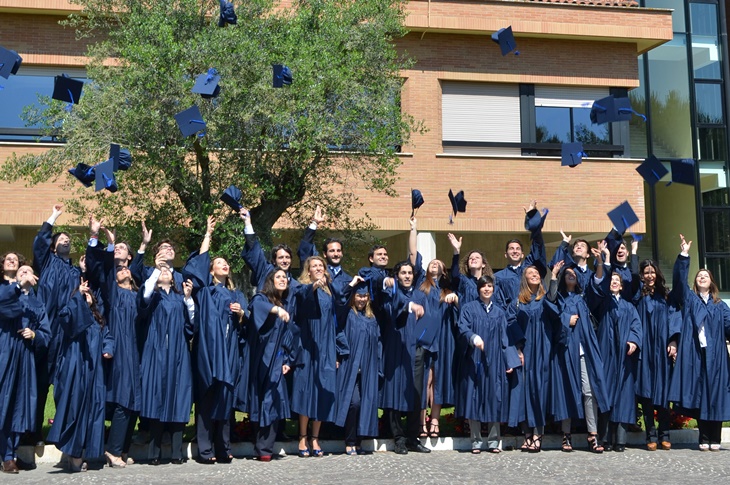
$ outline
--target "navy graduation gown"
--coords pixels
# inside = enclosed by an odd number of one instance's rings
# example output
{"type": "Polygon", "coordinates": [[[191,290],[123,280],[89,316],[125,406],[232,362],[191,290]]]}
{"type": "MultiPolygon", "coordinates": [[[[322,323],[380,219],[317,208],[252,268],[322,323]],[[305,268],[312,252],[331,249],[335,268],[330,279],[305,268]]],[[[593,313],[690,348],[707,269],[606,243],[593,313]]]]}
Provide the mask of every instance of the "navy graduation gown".
{"type": "Polygon", "coordinates": [[[462,274],[460,268],[459,254],[454,254],[452,260],[452,264],[450,270],[452,285],[459,298],[460,306],[463,306],[467,303],[479,299],[479,295],[477,287],[477,279],[469,274],[462,274]]]}
{"type": "Polygon", "coordinates": [[[104,363],[106,368],[106,402],[118,404],[126,409],[136,412],[140,412],[142,389],[139,349],[137,339],[138,310],[137,305],[137,291],[121,288],[116,281],[116,269],[114,265],[114,253],[97,248],[87,247],[86,259],[89,272],[103,275],[99,280],[102,298],[105,303],[104,310],[107,327],[115,343],[115,353],[114,358],[104,363]]]}
{"type": "Polygon", "coordinates": [[[378,418],[379,378],[381,374],[382,345],[380,338],[380,328],[375,318],[366,315],[351,308],[346,304],[352,290],[348,284],[344,294],[344,308],[338,313],[345,322],[344,326],[345,334],[349,347],[349,355],[344,357],[337,371],[337,405],[334,423],[342,428],[345,424],[358,374],[360,378],[360,411],[357,432],[358,436],[378,436],[378,418]]]}
{"type": "Polygon", "coordinates": [[[282,366],[287,364],[291,369],[296,365],[299,351],[299,331],[291,318],[295,313],[294,298],[285,299],[281,306],[290,314],[290,322],[285,322],[270,312],[274,305],[261,293],[253,296],[249,305],[250,319],[248,327],[251,354],[249,387],[250,397],[246,399],[249,403],[249,414],[251,422],[257,422],[262,427],[268,426],[276,421],[290,417],[290,403],[282,366]]]}
{"type": "Polygon", "coordinates": [[[334,297],[322,289],[314,290],[312,284],[302,284],[294,290],[297,313],[294,319],[299,330],[302,350],[298,366],[294,369],[292,411],[318,421],[334,421],[335,414],[336,372],[338,358],[350,354],[343,327],[336,321],[334,297]]]}
{"type": "Polygon", "coordinates": [[[44,222],[33,242],[33,265],[35,272],[39,279],[37,291],[40,299],[45,305],[47,315],[50,323],[51,337],[48,347],[47,369],[51,383],[53,382],[58,356],[59,348],[62,341],[62,329],[57,317],[59,312],[68,302],[70,296],[80,283],[80,270],[72,265],[70,261],[66,261],[57,256],[51,249],[53,230],[53,226],[47,222],[44,222]]]}
{"type": "Polygon", "coordinates": [[[506,370],[513,367],[515,373],[521,365],[515,346],[510,346],[507,335],[507,320],[504,311],[492,303],[489,313],[481,300],[470,302],[462,307],[458,323],[460,337],[469,344],[459,368],[459,373],[457,381],[456,406],[455,412],[456,416],[483,422],[507,422],[509,411],[510,380],[506,370]],[[477,334],[484,342],[484,351],[471,346],[471,340],[477,334]]]}
{"type": "Polygon", "coordinates": [[[673,282],[676,301],[682,304],[682,330],[678,347],[678,354],[670,386],[670,400],[676,403],[681,413],[704,420],[713,421],[730,421],[730,359],[725,341],[730,338],[730,309],[722,300],[716,303],[710,298],[707,303],[687,285],[690,259],[679,254],[675,263],[673,282]],[[699,340],[699,330],[703,323],[707,346],[702,349],[699,340]]]}
{"type": "MultiPolygon", "coordinates": [[[[418,336],[415,331],[417,323],[415,313],[411,313],[408,308],[411,301],[426,308],[426,297],[420,290],[412,288],[404,289],[395,281],[395,291],[391,288],[381,291],[383,302],[383,311],[386,319],[381,328],[381,335],[383,346],[383,355],[384,379],[379,406],[384,409],[390,409],[406,412],[421,408],[424,404],[414,402],[414,373],[415,357],[418,336]]],[[[424,372],[424,380],[428,374],[424,372]]]]}
{"type": "Polygon", "coordinates": [[[604,365],[601,355],[597,337],[594,330],[588,306],[583,296],[579,294],[566,292],[557,296],[556,303],[547,302],[545,308],[554,324],[554,338],[553,342],[554,356],[552,360],[550,377],[551,381],[551,413],[556,421],[567,419],[583,419],[585,416],[583,403],[580,355],[582,345],[589,380],[599,411],[604,412],[610,409],[607,391],[607,382],[604,373],[604,365]],[[570,323],[572,315],[578,315],[578,321],[571,328],[570,323]]]}
{"type": "Polygon", "coordinates": [[[522,349],[524,360],[523,368],[515,370],[515,383],[511,389],[510,400],[509,424],[514,427],[525,420],[529,427],[545,426],[549,410],[548,403],[553,330],[548,314],[544,310],[544,306],[548,304],[546,297],[536,301],[533,294],[531,302],[525,304],[515,301],[514,318],[510,319],[508,310],[509,325],[507,330],[510,344],[522,349]]]}
{"type": "MultiPolygon", "coordinates": [[[[562,241],[553,256],[548,266],[548,269],[552,269],[558,261],[563,261],[566,267],[573,265],[575,262],[570,252],[570,247],[568,243],[564,241],[562,241]]],[[[572,266],[577,278],[578,284],[584,293],[590,288],[591,282],[595,274],[587,265],[583,267],[575,265],[576,266],[572,266]]]]}
{"type": "MultiPolygon", "coordinates": [[[[336,298],[342,295],[353,278],[343,270],[341,266],[334,267],[328,264],[326,265],[331,277],[331,287],[336,298]]],[[[319,254],[314,243],[314,238],[316,231],[308,227],[305,231],[304,235],[300,243],[297,251],[301,268],[306,259],[311,256],[317,256],[319,254]]]]}
{"type": "Polygon", "coordinates": [[[643,333],[639,316],[633,304],[623,298],[615,298],[609,291],[610,277],[606,276],[600,285],[593,284],[593,290],[597,296],[592,311],[599,321],[598,334],[599,345],[604,365],[607,387],[607,393],[611,422],[632,424],[636,423],[635,393],[639,359],[642,352],[643,333]],[[638,345],[636,351],[629,356],[627,342],[633,342],[638,345]]]}
{"type": "Polygon", "coordinates": [[[534,265],[538,267],[542,276],[547,268],[546,251],[542,233],[542,229],[546,216],[541,215],[537,208],[525,214],[525,229],[531,232],[531,245],[530,252],[518,267],[508,266],[494,274],[495,284],[495,303],[508,313],[517,309],[514,304],[517,300],[520,288],[520,281],[525,268],[534,265]]]}
{"type": "Polygon", "coordinates": [[[63,341],[59,355],[58,372],[54,388],[54,398],[56,405],[56,412],[47,441],[55,444],[58,449],[73,457],[82,457],[82,451],[87,458],[102,456],[104,452],[104,422],[106,395],[102,362],[104,353],[114,355],[114,342],[106,326],[102,327],[95,319],[82,293],[75,293],[58,315],[60,324],[63,328],[63,341]]]}
{"type": "Polygon", "coordinates": [[[245,333],[245,317],[242,321],[230,308],[231,303],[239,303],[245,312],[249,304],[243,294],[237,290],[230,290],[221,284],[214,284],[210,272],[211,261],[209,252],[200,254],[196,252],[191,255],[182,271],[184,278],[193,281],[193,294],[196,304],[196,313],[193,345],[194,367],[194,385],[196,400],[201,400],[209,392],[215,393],[212,418],[218,420],[225,420],[229,418],[234,406],[235,388],[242,376],[241,338],[245,333]]]}
{"type": "Polygon", "coordinates": [[[142,399],[140,415],[146,418],[158,420],[162,422],[185,423],[189,421],[192,403],[193,387],[190,352],[188,343],[193,334],[193,326],[189,319],[188,311],[181,294],[155,289],[149,302],[145,302],[143,296],[144,287],[138,293],[138,308],[147,334],[141,359],[142,399]]]}
{"type": "Polygon", "coordinates": [[[5,433],[22,433],[35,430],[35,414],[37,399],[37,389],[34,352],[45,348],[50,338],[50,327],[43,304],[32,291],[26,294],[17,289],[16,285],[0,285],[0,425],[5,433]],[[35,338],[31,340],[23,339],[17,332],[24,328],[31,328],[35,333],[35,338]]]}
{"type": "Polygon", "coordinates": [[[681,329],[681,313],[665,299],[658,296],[642,295],[640,290],[634,299],[634,304],[641,320],[643,340],[641,347],[641,355],[636,382],[636,395],[642,398],[650,399],[653,405],[668,408],[669,404],[669,385],[674,367],[672,359],[667,354],[668,343],[672,340],[678,340],[681,329]]]}

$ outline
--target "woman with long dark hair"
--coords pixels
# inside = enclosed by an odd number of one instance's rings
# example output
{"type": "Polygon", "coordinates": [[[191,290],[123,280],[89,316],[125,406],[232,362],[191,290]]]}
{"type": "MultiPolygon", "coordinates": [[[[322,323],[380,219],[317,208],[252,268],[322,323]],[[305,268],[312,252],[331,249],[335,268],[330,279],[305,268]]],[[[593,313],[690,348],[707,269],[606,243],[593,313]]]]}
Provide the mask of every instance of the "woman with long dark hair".
{"type": "Polygon", "coordinates": [[[695,276],[692,289],[687,284],[690,260],[689,251],[691,244],[681,235],[681,252],[675,263],[673,281],[676,300],[682,305],[683,321],[676,362],[670,390],[670,397],[679,413],[697,418],[699,433],[699,451],[720,451],[722,422],[730,419],[730,392],[727,385],[730,380],[730,358],[727,351],[726,341],[730,338],[730,310],[720,297],[717,285],[711,272],[707,269],[700,269],[695,276]]]}
{"type": "Polygon", "coordinates": [[[263,282],[261,291],[254,295],[250,303],[249,344],[251,353],[250,368],[250,381],[249,414],[251,422],[258,424],[255,445],[255,454],[258,460],[266,462],[271,460],[279,422],[290,417],[289,397],[284,377],[295,364],[299,349],[299,334],[291,316],[295,313],[295,302],[289,293],[289,281],[287,272],[281,269],[275,269],[268,274],[263,282]]]}
{"type": "Polygon", "coordinates": [[[114,352],[114,341],[110,334],[104,318],[97,306],[96,299],[86,283],[82,282],[59,313],[59,322],[63,332],[63,339],[59,353],[58,372],[54,387],[54,398],[56,405],[56,412],[48,437],[48,441],[55,444],[58,449],[69,456],[69,469],[74,472],[87,471],[87,464],[81,460],[83,454],[88,458],[101,457],[104,453],[104,421],[106,398],[104,375],[102,364],[103,359],[111,359],[114,352]]]}
{"type": "Polygon", "coordinates": [[[647,259],[639,264],[638,272],[640,280],[640,288],[633,300],[642,323],[643,339],[641,346],[642,352],[636,382],[636,394],[642,409],[646,434],[647,449],[654,452],[659,444],[663,450],[671,449],[670,433],[670,411],[668,391],[677,351],[677,343],[681,327],[681,314],[669,301],[669,291],[665,285],[665,279],[659,266],[655,261],[647,259]],[[656,410],[658,431],[654,418],[656,410]]]}

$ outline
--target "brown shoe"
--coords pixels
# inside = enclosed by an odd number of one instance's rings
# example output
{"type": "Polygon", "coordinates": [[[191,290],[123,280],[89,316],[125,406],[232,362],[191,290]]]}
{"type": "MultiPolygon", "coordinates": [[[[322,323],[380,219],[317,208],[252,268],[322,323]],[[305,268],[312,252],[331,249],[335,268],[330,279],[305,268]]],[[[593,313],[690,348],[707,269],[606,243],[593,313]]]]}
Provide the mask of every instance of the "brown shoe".
{"type": "Polygon", "coordinates": [[[5,473],[17,474],[19,473],[19,469],[16,464],[14,460],[10,459],[12,460],[7,460],[2,463],[2,471],[5,473]]]}
{"type": "Polygon", "coordinates": [[[657,443],[655,442],[649,442],[651,443],[647,443],[647,450],[650,451],[656,451],[657,449],[657,443]]]}
{"type": "Polygon", "coordinates": [[[662,450],[671,450],[671,443],[667,441],[663,441],[662,440],[661,445],[662,450]]]}

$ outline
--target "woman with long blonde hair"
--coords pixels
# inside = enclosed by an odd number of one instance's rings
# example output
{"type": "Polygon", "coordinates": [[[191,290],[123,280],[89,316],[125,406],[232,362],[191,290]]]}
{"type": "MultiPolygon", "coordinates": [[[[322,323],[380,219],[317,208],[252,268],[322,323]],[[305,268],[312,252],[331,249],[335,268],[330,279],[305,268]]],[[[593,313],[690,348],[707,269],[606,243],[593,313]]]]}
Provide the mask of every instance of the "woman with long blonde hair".
{"type": "Polygon", "coordinates": [[[330,288],[331,278],[327,269],[325,260],[319,256],[311,256],[305,260],[299,281],[301,285],[294,290],[297,311],[294,320],[300,329],[302,350],[300,364],[294,369],[293,382],[292,411],[299,413],[299,456],[304,457],[312,456],[317,457],[324,456],[318,441],[322,421],[332,422],[335,420],[336,386],[336,372],[340,359],[349,352],[342,325],[337,320],[335,314],[335,302],[330,288]],[[309,419],[312,423],[311,442],[307,443],[309,419]]]}

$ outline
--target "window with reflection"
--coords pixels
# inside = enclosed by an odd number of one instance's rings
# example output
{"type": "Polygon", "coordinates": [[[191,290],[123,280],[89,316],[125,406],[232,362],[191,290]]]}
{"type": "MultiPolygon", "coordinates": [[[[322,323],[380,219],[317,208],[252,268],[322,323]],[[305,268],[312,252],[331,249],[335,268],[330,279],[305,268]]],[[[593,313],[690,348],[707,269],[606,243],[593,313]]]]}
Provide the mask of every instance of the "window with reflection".
{"type": "Polygon", "coordinates": [[[708,255],[706,259],[706,266],[711,272],[720,291],[730,291],[730,258],[726,257],[716,257],[708,255]]]}
{"type": "MultiPolygon", "coordinates": [[[[535,107],[536,143],[559,143],[580,142],[586,145],[607,145],[611,143],[611,139],[608,124],[597,125],[590,122],[590,108],[552,107],[535,107]]],[[[591,156],[612,156],[608,153],[598,152],[594,150],[587,150],[591,156]]],[[[538,155],[555,155],[554,150],[538,150],[538,155]]]]}
{"type": "Polygon", "coordinates": [[[690,17],[692,44],[692,57],[695,79],[721,79],[721,52],[718,34],[718,20],[717,5],[709,3],[690,3],[690,17]]]}
{"type": "Polygon", "coordinates": [[[650,8],[657,8],[670,9],[674,10],[672,14],[672,21],[673,31],[676,32],[682,33],[686,32],[685,14],[684,5],[684,0],[643,0],[642,6],[650,8]]]}

